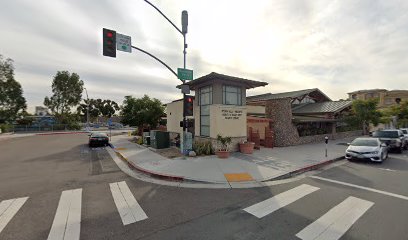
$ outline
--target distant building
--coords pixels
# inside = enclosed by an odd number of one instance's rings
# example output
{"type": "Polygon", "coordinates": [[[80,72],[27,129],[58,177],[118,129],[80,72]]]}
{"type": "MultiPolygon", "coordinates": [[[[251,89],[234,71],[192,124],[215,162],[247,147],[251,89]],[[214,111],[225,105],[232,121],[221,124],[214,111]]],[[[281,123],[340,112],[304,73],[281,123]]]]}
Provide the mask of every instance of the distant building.
{"type": "Polygon", "coordinates": [[[365,100],[372,99],[376,98],[379,99],[378,108],[386,108],[397,104],[402,101],[408,101],[408,90],[396,90],[376,89],[371,89],[367,90],[361,90],[355,91],[348,93],[349,97],[349,100],[365,100]]]}
{"type": "Polygon", "coordinates": [[[49,115],[48,110],[48,108],[46,107],[40,106],[36,106],[35,109],[35,115],[38,116],[45,116],[49,115]]]}

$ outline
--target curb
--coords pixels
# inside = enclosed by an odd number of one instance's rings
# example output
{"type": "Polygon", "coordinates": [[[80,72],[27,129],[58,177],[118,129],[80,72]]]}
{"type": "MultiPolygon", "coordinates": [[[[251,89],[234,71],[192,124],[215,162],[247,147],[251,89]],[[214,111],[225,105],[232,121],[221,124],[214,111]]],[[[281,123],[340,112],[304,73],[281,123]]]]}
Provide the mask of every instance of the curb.
{"type": "Polygon", "coordinates": [[[54,135],[69,134],[75,134],[88,133],[85,131],[74,131],[72,132],[58,132],[42,133],[38,133],[34,135],[54,135]]]}
{"type": "Polygon", "coordinates": [[[346,158],[343,156],[328,160],[326,160],[318,163],[306,166],[295,170],[285,174],[269,180],[268,181],[280,180],[285,179],[301,174],[309,171],[318,169],[326,165],[328,165],[335,162],[346,158]]]}
{"type": "Polygon", "coordinates": [[[115,149],[114,145],[110,144],[112,148],[115,152],[122,160],[126,161],[129,167],[137,170],[144,173],[156,178],[169,180],[173,181],[177,181],[181,182],[185,180],[185,178],[180,176],[169,175],[167,174],[163,174],[152,171],[142,168],[131,162],[126,159],[119,151],[115,150],[115,149]]]}

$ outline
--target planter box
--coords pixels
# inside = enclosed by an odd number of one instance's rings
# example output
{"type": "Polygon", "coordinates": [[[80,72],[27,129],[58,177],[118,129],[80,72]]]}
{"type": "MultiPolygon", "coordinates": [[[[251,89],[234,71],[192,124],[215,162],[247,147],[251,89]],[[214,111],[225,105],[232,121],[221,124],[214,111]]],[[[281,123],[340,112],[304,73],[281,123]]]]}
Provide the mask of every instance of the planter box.
{"type": "Polygon", "coordinates": [[[229,157],[230,153],[229,151],[215,151],[215,155],[216,154],[218,158],[224,158],[224,159],[229,157]]]}
{"type": "Polygon", "coordinates": [[[252,154],[254,150],[255,143],[253,142],[248,142],[244,143],[239,143],[240,152],[246,154],[252,154]]]}

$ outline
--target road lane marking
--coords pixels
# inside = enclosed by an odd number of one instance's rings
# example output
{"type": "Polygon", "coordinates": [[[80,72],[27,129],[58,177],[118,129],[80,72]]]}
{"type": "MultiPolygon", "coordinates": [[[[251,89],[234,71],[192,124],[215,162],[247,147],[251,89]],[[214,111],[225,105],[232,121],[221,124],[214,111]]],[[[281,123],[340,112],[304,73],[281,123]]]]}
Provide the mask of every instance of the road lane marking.
{"type": "Polygon", "coordinates": [[[401,195],[385,191],[379,190],[372,188],[356,185],[348,183],[330,179],[325,178],[316,176],[310,176],[310,178],[318,179],[324,181],[335,183],[343,185],[361,189],[365,190],[382,194],[405,200],[408,200],[408,196],[401,195]]]}
{"type": "Polygon", "coordinates": [[[376,169],[382,170],[394,172],[398,171],[396,170],[395,170],[387,168],[378,168],[376,169]]]}
{"type": "Polygon", "coordinates": [[[76,189],[72,190],[67,190],[62,192],[57,209],[52,226],[50,232],[48,236],[48,240],[78,240],[80,237],[81,210],[82,189],[76,189]]]}
{"type": "Polygon", "coordinates": [[[123,225],[127,225],[135,222],[143,220],[148,218],[143,210],[134,197],[130,190],[125,181],[120,182],[110,183],[110,187],[112,195],[120,216],[122,220],[123,225]]]}
{"type": "Polygon", "coordinates": [[[318,190],[320,188],[304,184],[277,195],[273,197],[253,205],[247,208],[243,209],[245,211],[259,218],[261,218],[281,208],[286,206],[313,192],[318,190]]]}
{"type": "Polygon", "coordinates": [[[375,203],[368,201],[351,196],[336,206],[331,209],[326,213],[318,219],[296,234],[296,236],[303,240],[337,240],[371,207],[375,203]]]}
{"type": "Polygon", "coordinates": [[[29,197],[25,197],[21,198],[17,198],[8,200],[1,201],[0,204],[0,234],[2,231],[6,226],[9,222],[19,210],[21,208],[28,198],[29,197]]]}

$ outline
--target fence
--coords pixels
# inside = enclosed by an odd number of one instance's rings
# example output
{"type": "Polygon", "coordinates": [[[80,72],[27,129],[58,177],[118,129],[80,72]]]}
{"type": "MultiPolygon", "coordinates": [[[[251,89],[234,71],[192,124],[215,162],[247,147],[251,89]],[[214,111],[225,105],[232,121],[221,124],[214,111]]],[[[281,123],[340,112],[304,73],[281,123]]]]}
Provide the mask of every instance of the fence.
{"type": "Polygon", "coordinates": [[[51,124],[49,125],[12,125],[12,129],[10,129],[14,132],[34,132],[53,131],[65,131],[70,130],[70,128],[68,124],[51,124]]]}

